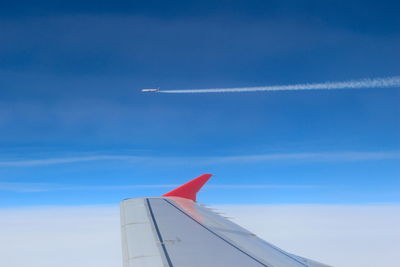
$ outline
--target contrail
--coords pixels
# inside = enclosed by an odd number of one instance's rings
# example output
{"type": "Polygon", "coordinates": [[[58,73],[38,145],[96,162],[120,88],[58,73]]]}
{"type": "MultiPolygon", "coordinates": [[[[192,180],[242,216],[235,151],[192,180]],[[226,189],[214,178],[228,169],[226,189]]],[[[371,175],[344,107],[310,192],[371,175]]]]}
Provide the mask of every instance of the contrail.
{"type": "Polygon", "coordinates": [[[395,76],[393,77],[381,78],[367,79],[357,80],[353,80],[338,82],[310,83],[302,84],[284,85],[280,85],[257,87],[228,88],[220,88],[198,89],[170,90],[159,90],[156,92],[163,93],[214,93],[237,92],[245,92],[268,91],[277,91],[300,90],[335,90],[352,89],[375,88],[379,88],[396,87],[400,86],[400,76],[395,76]]]}

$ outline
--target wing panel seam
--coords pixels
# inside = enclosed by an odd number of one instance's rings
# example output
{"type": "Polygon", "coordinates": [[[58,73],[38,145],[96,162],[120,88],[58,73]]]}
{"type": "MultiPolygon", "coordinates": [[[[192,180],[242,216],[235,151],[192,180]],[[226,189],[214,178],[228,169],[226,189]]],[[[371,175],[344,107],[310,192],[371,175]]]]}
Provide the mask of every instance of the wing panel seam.
{"type": "Polygon", "coordinates": [[[146,202],[150,213],[151,218],[157,234],[159,240],[163,251],[169,267],[173,267],[173,265],[166,248],[160,231],[151,206],[149,199],[146,198],[146,202]]]}
{"type": "Polygon", "coordinates": [[[223,237],[213,231],[206,226],[202,224],[183,211],[178,207],[172,203],[168,200],[164,198],[165,201],[172,206],[182,213],[202,227],[214,235],[222,240],[226,243],[235,248],[255,261],[263,266],[267,267],[271,267],[262,262],[248,253],[243,250],[237,246],[233,244],[227,240],[223,237]]]}

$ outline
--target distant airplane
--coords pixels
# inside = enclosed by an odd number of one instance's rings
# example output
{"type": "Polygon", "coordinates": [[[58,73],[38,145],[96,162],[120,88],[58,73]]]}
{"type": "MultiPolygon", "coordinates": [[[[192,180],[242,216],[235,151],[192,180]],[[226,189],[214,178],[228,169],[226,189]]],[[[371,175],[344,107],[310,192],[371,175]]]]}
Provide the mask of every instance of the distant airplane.
{"type": "Polygon", "coordinates": [[[155,88],[151,89],[142,89],[141,92],[155,92],[159,91],[159,88],[155,88]]]}
{"type": "Polygon", "coordinates": [[[121,218],[123,261],[123,267],[149,266],[154,267],[233,267],[255,267],[259,266],[274,267],[328,267],[328,266],[284,251],[265,241],[245,229],[225,218],[215,213],[210,209],[196,203],[196,194],[212,175],[204,174],[160,197],[151,197],[128,199],[121,202],[121,218]]]}

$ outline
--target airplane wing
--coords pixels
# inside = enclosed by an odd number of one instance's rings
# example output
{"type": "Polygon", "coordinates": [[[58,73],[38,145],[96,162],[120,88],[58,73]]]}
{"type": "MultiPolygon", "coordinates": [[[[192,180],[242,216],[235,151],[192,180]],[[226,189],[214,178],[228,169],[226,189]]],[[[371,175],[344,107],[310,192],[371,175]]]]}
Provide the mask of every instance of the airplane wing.
{"type": "Polygon", "coordinates": [[[212,175],[205,174],[160,197],[137,198],[124,200],[121,204],[121,219],[123,258],[124,267],[217,267],[225,266],[258,267],[264,266],[273,267],[326,267],[328,266],[286,252],[263,240],[245,229],[207,208],[196,203],[196,194],[212,175]]]}

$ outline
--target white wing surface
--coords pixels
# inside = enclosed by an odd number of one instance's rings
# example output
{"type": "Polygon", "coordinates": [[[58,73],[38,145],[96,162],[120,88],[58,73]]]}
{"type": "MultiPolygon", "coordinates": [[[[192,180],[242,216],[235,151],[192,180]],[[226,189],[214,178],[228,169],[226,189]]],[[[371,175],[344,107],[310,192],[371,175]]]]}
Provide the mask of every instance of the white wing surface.
{"type": "Polygon", "coordinates": [[[321,267],[325,265],[290,254],[264,241],[245,229],[203,206],[198,205],[195,201],[197,192],[212,175],[203,175],[169,193],[157,198],[138,198],[124,200],[121,204],[121,218],[123,257],[124,267],[201,267],[230,266],[259,267],[263,266],[274,267],[282,266],[293,267],[316,266],[321,267]]]}

